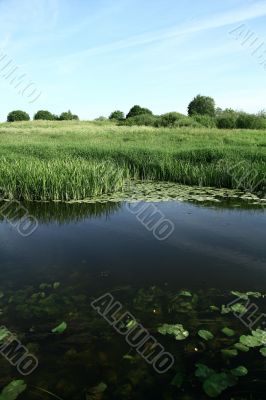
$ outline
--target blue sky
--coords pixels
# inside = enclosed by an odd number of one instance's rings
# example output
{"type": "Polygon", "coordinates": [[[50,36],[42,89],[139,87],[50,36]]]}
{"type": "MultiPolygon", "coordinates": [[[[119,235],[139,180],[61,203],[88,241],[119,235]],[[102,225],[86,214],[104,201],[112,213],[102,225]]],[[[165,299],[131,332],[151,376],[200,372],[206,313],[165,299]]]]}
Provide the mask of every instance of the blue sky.
{"type": "Polygon", "coordinates": [[[0,58],[6,56],[5,60],[12,60],[17,75],[23,75],[41,96],[31,104],[26,95],[22,95],[8,80],[3,78],[3,59],[0,65],[0,120],[5,120],[8,112],[14,109],[22,109],[29,112],[31,116],[39,109],[47,109],[57,114],[69,109],[84,119],[92,119],[101,115],[108,116],[115,108],[127,112],[132,105],[139,104],[159,114],[170,111],[185,112],[189,101],[198,93],[214,97],[217,105],[223,108],[230,107],[252,112],[266,108],[266,71],[247,47],[243,46],[228,33],[242,23],[262,41],[266,41],[266,1],[256,0],[71,0],[0,0],[0,58]]]}

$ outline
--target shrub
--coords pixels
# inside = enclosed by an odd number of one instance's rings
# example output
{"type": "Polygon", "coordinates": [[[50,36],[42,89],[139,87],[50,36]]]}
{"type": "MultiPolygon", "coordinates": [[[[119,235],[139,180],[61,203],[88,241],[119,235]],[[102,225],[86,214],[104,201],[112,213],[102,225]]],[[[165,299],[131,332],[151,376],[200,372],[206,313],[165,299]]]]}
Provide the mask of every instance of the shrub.
{"type": "Polygon", "coordinates": [[[121,121],[124,120],[125,117],[123,112],[118,110],[117,110],[113,112],[112,112],[109,117],[110,121],[111,120],[121,121]]]}
{"type": "Polygon", "coordinates": [[[57,120],[58,117],[49,112],[50,111],[44,110],[39,110],[34,116],[34,120],[57,120]]]}
{"type": "Polygon", "coordinates": [[[22,121],[28,121],[30,120],[30,116],[25,112],[20,110],[15,110],[11,112],[10,112],[7,117],[7,121],[9,122],[22,121]]]}
{"type": "Polygon", "coordinates": [[[236,127],[239,129],[266,129],[266,122],[265,118],[253,114],[243,113],[239,113],[238,117],[236,121],[236,127]]]}
{"type": "Polygon", "coordinates": [[[197,95],[190,103],[188,107],[188,115],[191,116],[198,115],[196,114],[203,115],[208,115],[212,117],[216,116],[215,115],[215,103],[213,98],[199,95],[197,95]]]}
{"type": "Polygon", "coordinates": [[[216,126],[216,120],[215,118],[208,115],[201,115],[197,114],[199,115],[195,115],[192,117],[193,119],[194,120],[202,126],[204,127],[211,128],[215,128],[216,126]]]}
{"type": "Polygon", "coordinates": [[[107,121],[107,118],[103,116],[100,116],[96,118],[95,117],[94,121],[99,122],[107,121]]]}
{"type": "Polygon", "coordinates": [[[177,127],[186,127],[195,128],[202,127],[194,118],[190,118],[190,117],[185,116],[176,121],[174,126],[177,127]]]}
{"type": "Polygon", "coordinates": [[[70,110],[67,112],[65,112],[61,113],[60,118],[59,116],[59,120],[77,120],[79,119],[77,115],[72,114],[70,110]]]}
{"type": "Polygon", "coordinates": [[[236,121],[237,117],[232,114],[227,114],[225,113],[218,117],[217,118],[216,123],[218,128],[221,129],[235,129],[236,127],[236,121]]]}
{"type": "Polygon", "coordinates": [[[157,126],[166,127],[173,127],[176,125],[177,121],[185,117],[184,115],[176,112],[169,112],[171,113],[167,113],[160,116],[157,121],[157,126]]]}
{"type": "Polygon", "coordinates": [[[156,122],[159,117],[154,116],[149,114],[142,114],[134,117],[127,118],[124,122],[122,122],[123,125],[132,126],[136,125],[139,126],[159,126],[155,124],[157,123],[156,122]]]}
{"type": "Polygon", "coordinates": [[[132,107],[126,117],[127,119],[130,118],[134,117],[139,115],[146,114],[152,115],[153,114],[149,109],[140,107],[141,106],[136,105],[132,107]]]}

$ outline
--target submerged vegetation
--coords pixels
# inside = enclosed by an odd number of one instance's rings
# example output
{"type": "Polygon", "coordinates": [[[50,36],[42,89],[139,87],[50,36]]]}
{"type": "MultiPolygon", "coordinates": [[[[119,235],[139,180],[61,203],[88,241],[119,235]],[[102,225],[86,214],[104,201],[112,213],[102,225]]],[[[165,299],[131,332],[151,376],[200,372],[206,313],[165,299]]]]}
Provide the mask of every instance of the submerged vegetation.
{"type": "MultiPolygon", "coordinates": [[[[174,399],[187,400],[215,398],[259,400],[263,398],[265,387],[265,349],[266,341],[265,332],[259,329],[255,322],[251,333],[245,325],[240,310],[223,312],[231,304],[242,306],[246,310],[247,300],[256,301],[261,316],[265,310],[264,293],[256,292],[241,293],[211,289],[207,290],[194,290],[153,286],[142,287],[124,286],[108,288],[115,298],[141,322],[163,347],[173,355],[175,363],[167,373],[160,375],[147,363],[136,350],[130,348],[124,337],[120,335],[88,305],[102,293],[95,291],[91,277],[87,270],[85,278],[78,275],[70,282],[40,282],[15,290],[11,287],[6,289],[2,288],[0,302],[2,313],[2,323],[13,328],[18,337],[41,362],[41,367],[24,380],[12,380],[20,378],[4,358],[0,358],[3,390],[1,399],[35,399],[38,391],[42,391],[42,399],[59,398],[64,400],[103,399],[174,399]],[[2,397],[7,390],[12,391],[12,397],[2,397]]],[[[151,343],[147,343],[146,350],[148,355],[150,347],[151,343]]],[[[128,330],[135,329],[128,324],[128,330]]]]}
{"type": "Polygon", "coordinates": [[[95,196],[113,193],[122,189],[129,178],[134,179],[172,182],[189,185],[247,190],[263,196],[265,188],[266,158],[266,139],[264,131],[232,130],[222,130],[203,128],[164,128],[116,126],[114,122],[44,121],[6,123],[0,124],[0,180],[1,196],[7,199],[32,200],[55,200],[59,201],[82,200],[95,196]]]}

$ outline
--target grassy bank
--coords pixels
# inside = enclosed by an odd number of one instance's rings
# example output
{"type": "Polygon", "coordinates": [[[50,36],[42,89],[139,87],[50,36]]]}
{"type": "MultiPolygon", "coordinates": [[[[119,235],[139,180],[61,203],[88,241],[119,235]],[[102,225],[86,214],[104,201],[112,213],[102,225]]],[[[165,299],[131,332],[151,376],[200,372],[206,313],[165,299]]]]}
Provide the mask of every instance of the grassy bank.
{"type": "Polygon", "coordinates": [[[263,190],[266,171],[266,131],[226,130],[199,128],[176,128],[172,129],[144,127],[119,127],[111,123],[69,121],[63,122],[52,122],[36,121],[10,124],[6,123],[0,124],[0,186],[4,197],[31,200],[57,200],[80,199],[120,189],[127,177],[177,182],[185,184],[232,188],[244,188],[251,184],[255,193],[263,190]]]}

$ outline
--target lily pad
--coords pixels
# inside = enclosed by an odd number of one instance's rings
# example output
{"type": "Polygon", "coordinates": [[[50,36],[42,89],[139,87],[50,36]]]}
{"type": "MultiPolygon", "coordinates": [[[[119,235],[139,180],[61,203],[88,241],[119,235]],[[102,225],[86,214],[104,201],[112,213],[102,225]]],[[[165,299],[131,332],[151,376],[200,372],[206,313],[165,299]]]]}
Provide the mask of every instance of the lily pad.
{"type": "Polygon", "coordinates": [[[199,330],[198,333],[199,336],[205,340],[208,341],[214,338],[214,336],[210,331],[206,330],[199,330]]]}
{"type": "Polygon", "coordinates": [[[168,324],[164,324],[160,327],[157,328],[158,332],[164,335],[168,334],[171,335],[175,336],[175,339],[178,340],[182,340],[186,339],[189,335],[189,332],[186,330],[185,329],[182,324],[178,324],[172,325],[168,324]]]}
{"type": "Polygon", "coordinates": [[[239,298],[239,299],[248,300],[248,296],[247,293],[244,293],[236,291],[231,291],[231,294],[239,298]]]}
{"type": "Polygon", "coordinates": [[[244,305],[240,303],[237,303],[231,306],[231,310],[235,313],[243,314],[244,313],[248,310],[247,309],[244,305]]]}
{"type": "Polygon", "coordinates": [[[227,327],[226,327],[222,329],[222,331],[226,336],[231,337],[235,335],[235,331],[227,327]]]}
{"type": "Polygon", "coordinates": [[[188,297],[192,297],[192,296],[191,292],[183,290],[178,293],[180,297],[181,296],[188,297]]]}
{"type": "Polygon", "coordinates": [[[53,329],[52,328],[52,333],[61,334],[67,329],[67,324],[66,322],[62,322],[62,323],[58,325],[58,326],[53,329]]]}
{"type": "Polygon", "coordinates": [[[234,376],[239,377],[244,376],[248,374],[248,372],[247,368],[243,366],[239,366],[239,367],[232,369],[231,372],[234,376]]]}
{"type": "Polygon", "coordinates": [[[5,340],[5,338],[9,336],[9,332],[7,328],[3,327],[1,328],[0,329],[0,342],[4,340],[5,340]]]}
{"type": "Polygon", "coordinates": [[[204,380],[208,378],[211,375],[215,373],[215,371],[207,366],[207,365],[199,363],[197,363],[196,366],[195,376],[199,378],[204,380]]]}
{"type": "Polygon", "coordinates": [[[238,355],[238,353],[237,349],[222,349],[221,352],[224,356],[229,358],[230,357],[234,357],[238,355]]]}
{"type": "Polygon", "coordinates": [[[225,390],[229,387],[233,386],[236,382],[232,381],[232,378],[227,374],[223,372],[221,373],[215,373],[209,376],[205,381],[203,385],[203,388],[205,392],[208,396],[213,398],[217,397],[225,390]]]}
{"type": "Polygon", "coordinates": [[[252,335],[257,339],[258,339],[261,344],[262,345],[266,345],[266,331],[259,329],[255,330],[257,331],[252,331],[252,335]]]}
{"type": "Polygon", "coordinates": [[[266,347],[264,347],[260,349],[260,353],[265,357],[266,357],[266,347]]]}
{"type": "Polygon", "coordinates": [[[234,346],[237,350],[244,352],[248,352],[249,351],[249,347],[248,347],[241,343],[235,343],[234,346]]]}
{"type": "Polygon", "coordinates": [[[240,343],[250,348],[261,346],[261,343],[259,339],[253,336],[249,335],[242,335],[240,338],[240,343]]]}
{"type": "Polygon", "coordinates": [[[0,400],[13,400],[17,399],[20,394],[25,391],[27,386],[25,382],[22,380],[14,380],[8,384],[2,391],[0,395],[0,400]]]}

